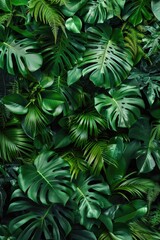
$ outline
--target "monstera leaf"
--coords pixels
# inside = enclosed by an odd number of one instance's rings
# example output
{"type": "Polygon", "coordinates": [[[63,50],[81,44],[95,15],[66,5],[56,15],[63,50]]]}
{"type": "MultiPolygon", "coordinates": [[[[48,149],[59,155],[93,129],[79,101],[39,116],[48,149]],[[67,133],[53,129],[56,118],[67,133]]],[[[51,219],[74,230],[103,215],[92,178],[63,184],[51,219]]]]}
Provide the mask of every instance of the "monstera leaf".
{"type": "Polygon", "coordinates": [[[94,178],[91,176],[87,178],[83,175],[81,173],[77,179],[77,180],[75,184],[76,185],[75,189],[75,193],[73,197],[75,200],[77,202],[81,218],[80,223],[85,226],[87,225],[88,228],[90,228],[89,219],[98,219],[101,213],[101,209],[109,207],[111,205],[107,199],[107,195],[111,194],[110,193],[110,190],[108,184],[99,179],[94,178]]]}
{"type": "Polygon", "coordinates": [[[152,18],[152,15],[150,11],[150,1],[148,0],[136,0],[134,1],[128,1],[128,2],[125,6],[124,10],[124,14],[123,19],[126,20],[128,19],[131,24],[133,24],[133,26],[136,26],[141,23],[144,19],[149,20],[152,18]]]}
{"type": "Polygon", "coordinates": [[[60,203],[65,205],[69,198],[72,192],[70,180],[69,167],[67,163],[63,161],[63,159],[55,157],[52,151],[42,152],[35,160],[33,165],[26,165],[21,167],[20,172],[18,179],[19,180],[19,184],[22,190],[27,193],[28,197],[37,203],[40,202],[44,204],[53,203],[60,203]]]}
{"type": "Polygon", "coordinates": [[[160,2],[157,0],[152,0],[151,2],[151,6],[153,13],[158,20],[160,21],[160,2]]]}
{"type": "Polygon", "coordinates": [[[141,96],[139,90],[134,86],[120,85],[122,86],[118,89],[111,89],[109,92],[110,96],[106,96],[105,94],[101,94],[95,97],[95,107],[98,112],[105,116],[108,122],[110,127],[114,130],[118,129],[117,128],[117,127],[128,128],[135,123],[136,119],[140,116],[140,112],[139,107],[145,108],[144,107],[144,103],[142,99],[139,97],[141,96]]]}
{"type": "Polygon", "coordinates": [[[9,212],[13,213],[17,212],[18,216],[11,220],[9,225],[9,229],[13,236],[16,236],[16,239],[19,240],[24,239],[22,240],[34,239],[32,240],[42,239],[42,236],[45,236],[45,239],[50,239],[59,240],[63,239],[68,235],[71,230],[71,224],[73,217],[73,213],[72,209],[68,206],[65,207],[59,204],[52,204],[48,206],[40,205],[41,204],[36,204],[25,196],[19,189],[13,193],[12,197],[14,201],[10,204],[9,208],[9,212]]]}
{"type": "Polygon", "coordinates": [[[140,141],[142,142],[140,148],[139,148],[136,153],[137,165],[139,171],[144,173],[152,171],[156,165],[157,163],[157,165],[160,170],[160,145],[158,140],[154,138],[154,134],[152,137],[151,127],[149,124],[149,119],[147,118],[140,118],[138,122],[133,125],[129,132],[129,136],[131,139],[135,139],[140,141]]]}
{"type": "Polygon", "coordinates": [[[15,72],[18,68],[18,70],[21,74],[25,76],[27,74],[28,70],[32,72],[33,72],[40,68],[42,64],[42,58],[40,54],[36,53],[35,54],[33,50],[37,47],[35,47],[35,43],[28,39],[17,40],[16,36],[10,35],[8,36],[4,29],[0,29],[2,30],[4,35],[4,39],[3,40],[0,35],[0,39],[0,68],[5,68],[5,66],[9,74],[15,74],[15,72]]]}
{"type": "Polygon", "coordinates": [[[146,96],[146,98],[151,107],[152,106],[156,99],[159,98],[160,94],[160,81],[159,74],[157,73],[152,73],[141,71],[140,70],[135,68],[131,73],[128,79],[132,80],[128,83],[132,85],[132,83],[136,84],[139,89],[143,90],[143,91],[146,96]]]}
{"type": "Polygon", "coordinates": [[[121,11],[123,9],[125,2],[125,0],[115,0],[110,1],[104,0],[105,1],[98,0],[96,1],[90,0],[88,1],[86,6],[82,8],[81,13],[84,17],[83,17],[85,22],[92,24],[97,23],[103,23],[108,19],[113,18],[111,17],[116,16],[120,17],[121,11]]]}
{"type": "Polygon", "coordinates": [[[108,88],[121,84],[121,80],[126,78],[128,74],[131,69],[132,63],[131,57],[130,55],[124,46],[123,38],[122,33],[120,29],[116,29],[112,31],[112,29],[109,25],[108,27],[104,25],[100,27],[91,27],[87,29],[88,37],[88,43],[86,52],[84,54],[84,61],[79,65],[84,67],[82,73],[83,75],[90,74],[90,80],[97,86],[108,88]]]}

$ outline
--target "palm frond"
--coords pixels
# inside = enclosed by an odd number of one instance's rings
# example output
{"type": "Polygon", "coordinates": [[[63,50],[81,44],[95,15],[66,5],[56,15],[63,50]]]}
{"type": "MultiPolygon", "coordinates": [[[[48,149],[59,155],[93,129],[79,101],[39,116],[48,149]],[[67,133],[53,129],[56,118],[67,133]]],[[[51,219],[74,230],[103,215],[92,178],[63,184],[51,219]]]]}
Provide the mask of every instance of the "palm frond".
{"type": "Polygon", "coordinates": [[[52,3],[50,4],[57,4],[64,5],[68,5],[66,4],[70,1],[68,0],[48,0],[52,3]]]}
{"type": "Polygon", "coordinates": [[[138,63],[145,54],[142,48],[141,43],[144,36],[144,34],[140,32],[135,28],[129,25],[126,25],[124,29],[124,35],[125,35],[124,39],[126,47],[129,49],[132,55],[134,62],[134,64],[138,63]]]}
{"type": "Polygon", "coordinates": [[[2,25],[7,22],[7,26],[8,25],[12,18],[12,13],[3,13],[5,14],[1,14],[0,17],[0,25],[2,25]]]}
{"type": "Polygon", "coordinates": [[[123,196],[126,196],[126,193],[128,193],[132,195],[133,196],[137,196],[141,198],[145,195],[143,194],[147,194],[149,190],[154,188],[154,184],[153,181],[149,180],[150,179],[145,179],[137,177],[129,179],[127,179],[128,177],[127,175],[113,190],[114,192],[118,192],[120,194],[122,193],[123,196]]]}
{"type": "MultiPolygon", "coordinates": [[[[49,24],[51,28],[56,42],[57,38],[58,30],[59,26],[65,33],[64,22],[63,18],[61,14],[58,10],[56,6],[51,4],[51,1],[50,3],[45,0],[30,0],[29,3],[29,8],[32,15],[35,19],[37,21],[38,19],[45,24],[49,24]]],[[[57,3],[60,1],[56,1],[57,3]]],[[[64,2],[63,0],[62,2],[64,2]]]]}
{"type": "Polygon", "coordinates": [[[116,150],[113,145],[114,144],[110,144],[106,141],[98,141],[94,142],[89,142],[84,149],[85,149],[84,154],[88,163],[91,167],[94,174],[99,175],[104,165],[104,163],[106,163],[110,165],[115,165],[113,166],[117,167],[116,161],[117,162],[116,156],[114,156],[113,152],[113,150],[115,154],[115,150],[116,150]]]}
{"type": "Polygon", "coordinates": [[[91,136],[93,137],[97,137],[100,132],[106,128],[106,121],[98,114],[94,111],[89,111],[84,113],[73,115],[73,116],[70,123],[70,134],[72,139],[77,146],[83,146],[91,136]]]}
{"type": "Polygon", "coordinates": [[[16,159],[20,157],[22,160],[24,157],[25,156],[30,156],[31,152],[32,152],[33,148],[31,141],[24,133],[22,129],[17,127],[11,128],[7,127],[9,128],[0,129],[0,140],[1,138],[0,145],[0,158],[5,161],[12,161],[12,160],[16,161],[16,159]]]}
{"type": "Polygon", "coordinates": [[[133,240],[159,240],[160,238],[160,233],[153,230],[153,231],[146,225],[141,222],[137,221],[136,221],[129,223],[130,229],[132,233],[132,236],[133,240]]]}
{"type": "Polygon", "coordinates": [[[85,160],[82,156],[78,155],[77,152],[72,152],[74,151],[70,152],[69,152],[62,156],[62,158],[68,162],[70,166],[71,179],[77,179],[79,173],[82,172],[86,172],[88,168],[87,164],[85,160]]]}

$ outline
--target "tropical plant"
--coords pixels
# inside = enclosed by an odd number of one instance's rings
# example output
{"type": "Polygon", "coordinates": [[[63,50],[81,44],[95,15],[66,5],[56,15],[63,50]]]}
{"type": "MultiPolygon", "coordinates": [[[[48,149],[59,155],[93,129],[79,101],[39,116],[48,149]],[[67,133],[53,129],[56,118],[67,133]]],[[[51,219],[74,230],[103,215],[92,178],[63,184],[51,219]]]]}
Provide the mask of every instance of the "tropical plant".
{"type": "Polygon", "coordinates": [[[160,240],[160,208],[159,204],[160,182],[160,61],[159,51],[160,47],[159,37],[160,29],[160,2],[156,0],[94,0],[20,0],[0,0],[0,239],[26,240],[160,240]]]}

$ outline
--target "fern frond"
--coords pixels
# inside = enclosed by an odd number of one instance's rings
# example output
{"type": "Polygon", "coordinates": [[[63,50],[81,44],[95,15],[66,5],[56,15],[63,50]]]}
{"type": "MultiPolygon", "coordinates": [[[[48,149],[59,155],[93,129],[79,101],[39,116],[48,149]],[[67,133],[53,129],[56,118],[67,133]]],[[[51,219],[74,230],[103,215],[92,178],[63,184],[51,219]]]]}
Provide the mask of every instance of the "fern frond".
{"type": "Polygon", "coordinates": [[[156,184],[152,187],[154,188],[151,188],[148,192],[147,197],[148,205],[149,211],[150,209],[150,208],[153,202],[156,200],[160,193],[160,186],[157,184],[156,184]]]}
{"type": "Polygon", "coordinates": [[[144,36],[144,34],[140,32],[135,28],[134,28],[129,25],[127,25],[126,27],[125,25],[124,32],[124,36],[125,36],[124,38],[126,47],[130,50],[131,53],[134,60],[134,62],[135,64],[139,62],[141,59],[143,55],[144,57],[144,52],[141,45],[142,39],[144,36]]]}
{"type": "Polygon", "coordinates": [[[34,17],[37,22],[38,18],[45,24],[49,24],[49,26],[51,27],[56,43],[57,37],[59,26],[65,33],[64,22],[63,18],[61,14],[55,5],[53,5],[45,0],[30,0],[29,3],[29,7],[31,15],[34,16],[34,17]]]}
{"type": "Polygon", "coordinates": [[[7,24],[7,27],[10,22],[12,17],[12,13],[4,13],[6,14],[1,14],[0,17],[0,25],[2,25],[6,22],[7,22],[6,26],[7,24]]]}

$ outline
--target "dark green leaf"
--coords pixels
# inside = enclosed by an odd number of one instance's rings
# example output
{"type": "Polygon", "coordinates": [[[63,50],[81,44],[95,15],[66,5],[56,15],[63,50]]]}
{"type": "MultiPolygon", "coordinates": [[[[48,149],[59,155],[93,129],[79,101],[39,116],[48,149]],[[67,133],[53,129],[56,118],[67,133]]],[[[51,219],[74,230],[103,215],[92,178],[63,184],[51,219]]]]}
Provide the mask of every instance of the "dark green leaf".
{"type": "Polygon", "coordinates": [[[68,164],[60,158],[54,157],[54,153],[50,151],[46,152],[42,152],[35,160],[33,165],[25,165],[20,168],[20,173],[18,178],[19,184],[22,190],[27,193],[28,197],[37,203],[40,202],[44,204],[53,203],[61,203],[65,205],[72,193],[70,178],[68,164]]]}
{"type": "Polygon", "coordinates": [[[12,95],[8,95],[3,98],[2,101],[7,108],[8,109],[15,114],[19,114],[22,115],[27,113],[28,111],[27,103],[28,103],[27,101],[22,95],[18,94],[10,94],[12,95]]]}

